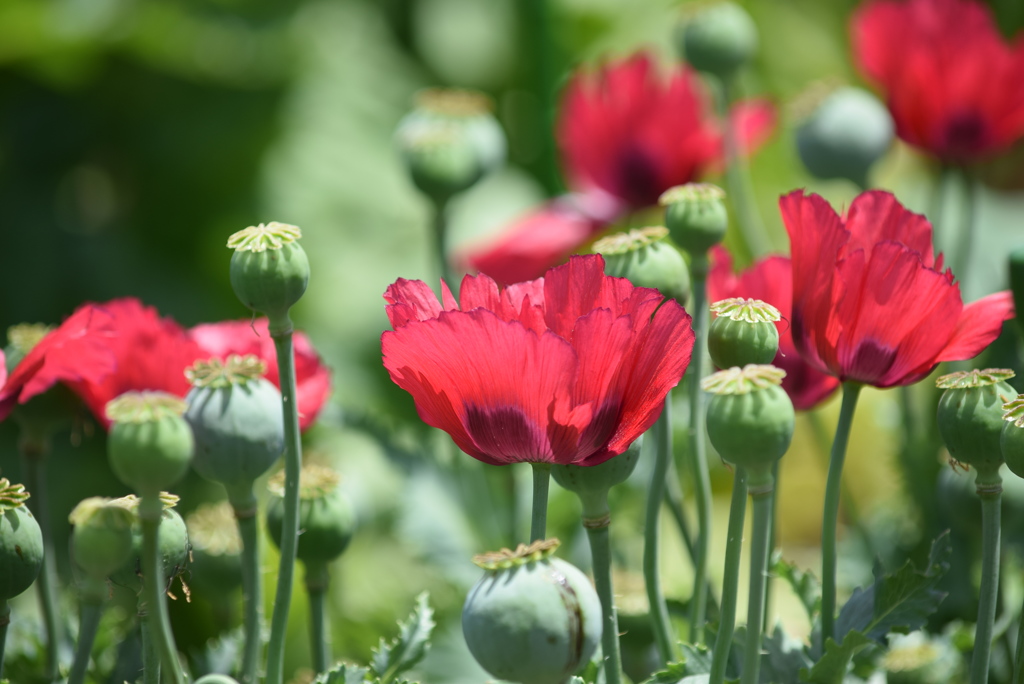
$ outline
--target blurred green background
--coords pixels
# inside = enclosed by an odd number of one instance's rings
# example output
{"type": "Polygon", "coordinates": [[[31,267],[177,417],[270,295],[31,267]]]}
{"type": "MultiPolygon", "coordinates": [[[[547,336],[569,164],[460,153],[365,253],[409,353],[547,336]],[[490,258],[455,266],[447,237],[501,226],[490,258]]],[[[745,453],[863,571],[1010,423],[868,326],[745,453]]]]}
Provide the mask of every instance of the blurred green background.
{"type": "MultiPolygon", "coordinates": [[[[441,613],[440,637],[423,675],[439,682],[480,682],[485,676],[466,660],[456,620],[465,589],[477,576],[467,557],[506,537],[479,529],[491,523],[466,520],[446,473],[462,467],[485,479],[495,479],[461,454],[424,462],[417,446],[438,437],[418,424],[410,398],[391,384],[380,362],[379,335],[387,326],[381,294],[397,277],[437,280],[429,236],[429,206],[410,183],[392,142],[393,130],[420,87],[454,85],[488,92],[510,141],[510,165],[452,202],[455,245],[483,239],[556,189],[558,181],[545,174],[542,152],[553,137],[538,91],[537,11],[545,7],[553,41],[551,59],[560,84],[574,66],[650,49],[671,64],[674,28],[689,5],[663,0],[208,0],[6,0],[0,4],[0,223],[4,244],[0,283],[0,327],[22,322],[57,323],[80,303],[133,295],[186,325],[247,316],[228,286],[226,236],[256,222],[275,220],[301,225],[314,276],[295,315],[335,372],[333,405],[307,439],[310,452],[339,466],[363,527],[334,574],[335,655],[365,660],[379,635],[390,635],[420,589],[430,588],[441,613]]],[[[756,199],[778,252],[788,248],[776,205],[778,195],[800,186],[821,193],[838,206],[855,196],[852,184],[816,181],[801,168],[793,145],[794,99],[822,78],[860,84],[849,55],[847,20],[856,3],[848,0],[750,0],[743,3],[761,28],[762,52],[742,83],[743,94],[770,96],[780,108],[780,129],[751,163],[756,199]]],[[[893,461],[898,447],[895,394],[870,391],[858,415],[848,467],[850,488],[860,508],[901,541],[916,542],[893,461]]],[[[814,568],[825,465],[811,422],[803,421],[783,473],[781,544],[787,557],[814,568]]],[[[1003,287],[1005,254],[1020,241],[1024,195],[986,189],[983,195],[967,301],[1003,287]]],[[[102,437],[80,427],[71,439],[60,437],[52,458],[55,520],[62,524],[72,504],[87,495],[123,492],[106,470],[102,437]]],[[[898,142],[876,170],[874,181],[918,211],[929,205],[936,171],[933,163],[898,142]]],[[[628,526],[639,521],[644,468],[624,494],[619,560],[624,568],[639,572],[639,547],[628,526]]],[[[192,605],[173,606],[183,647],[198,648],[214,631],[200,595],[192,605]]],[[[574,499],[554,493],[552,525],[570,539],[568,557],[586,566],[574,499]]],[[[672,598],[688,594],[688,567],[667,530],[667,591],[672,598]]],[[[297,596],[289,669],[306,666],[304,601],[297,596]]],[[[1003,0],[993,6],[1007,36],[1024,26],[1024,4],[1003,0]]],[[[14,428],[0,425],[0,468],[15,477],[14,428]]],[[[189,480],[183,511],[218,495],[215,488],[189,480]]],[[[837,408],[832,401],[818,418],[830,436],[837,408]]],[[[870,573],[870,563],[850,569],[852,583],[870,573]]],[[[731,477],[719,466],[713,476],[726,490],[731,477]]],[[[715,529],[725,531],[724,499],[715,529]]]]}

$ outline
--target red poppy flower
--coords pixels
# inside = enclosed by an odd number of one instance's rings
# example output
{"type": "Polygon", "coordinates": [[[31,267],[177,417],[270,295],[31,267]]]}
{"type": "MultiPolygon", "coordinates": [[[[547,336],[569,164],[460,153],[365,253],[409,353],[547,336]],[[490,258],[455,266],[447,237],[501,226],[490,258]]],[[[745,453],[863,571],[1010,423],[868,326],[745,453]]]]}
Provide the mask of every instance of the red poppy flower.
{"type": "Polygon", "coordinates": [[[844,220],[820,197],[797,190],[781,198],[780,207],[792,247],[793,291],[792,329],[796,345],[807,362],[843,381],[850,380],[883,388],[914,383],[929,374],[939,362],[970,359],[979,353],[998,336],[1003,321],[1013,317],[1013,302],[1009,291],[995,293],[965,307],[951,271],[942,269],[942,257],[933,258],[932,229],[925,217],[908,211],[889,192],[869,191],[857,196],[844,220]]]}
{"type": "Polygon", "coordinates": [[[113,335],[111,315],[101,307],[89,303],[80,307],[59,326],[44,336],[20,361],[0,391],[0,420],[6,418],[17,404],[23,404],[33,397],[44,392],[59,382],[70,384],[99,381],[115,370],[115,359],[109,348],[109,341],[113,335]]]}
{"type": "Polygon", "coordinates": [[[571,257],[568,264],[549,270],[543,278],[510,286],[501,290],[489,276],[465,277],[461,284],[461,307],[444,285],[441,304],[425,283],[400,279],[385,292],[388,315],[394,329],[382,334],[383,361],[393,381],[412,395],[420,416],[427,424],[444,429],[464,452],[484,462],[497,465],[526,461],[594,466],[624,451],[660,414],[667,392],[680,381],[688,365],[694,341],[690,317],[675,301],[665,301],[657,290],[635,287],[627,280],[605,276],[601,256],[571,257]]]}
{"type": "Polygon", "coordinates": [[[787,372],[782,385],[797,410],[810,410],[829,397],[839,387],[839,382],[835,377],[821,372],[810,365],[800,356],[794,342],[790,323],[792,303],[792,266],[789,258],[784,256],[770,256],[757,261],[739,275],[732,272],[732,257],[724,247],[717,246],[711,250],[711,266],[707,280],[708,294],[712,302],[728,298],[739,297],[758,299],[773,305],[781,312],[782,320],[776,323],[779,333],[779,350],[772,363],[787,372]]]}
{"type": "MultiPolygon", "coordinates": [[[[274,343],[270,336],[266,317],[199,325],[189,330],[188,335],[201,349],[200,358],[218,357],[223,359],[232,354],[246,355],[253,354],[262,359],[267,365],[267,379],[280,388],[279,372],[274,343]]],[[[297,404],[300,421],[300,429],[305,430],[314,423],[330,394],[331,386],[331,370],[323,364],[319,355],[309,339],[304,333],[296,332],[293,336],[297,393],[297,404]]]]}
{"type": "MultiPolygon", "coordinates": [[[[557,136],[570,186],[583,190],[593,185],[618,198],[633,209],[655,205],[663,192],[673,186],[693,181],[722,159],[722,136],[719,123],[710,116],[708,103],[697,76],[683,66],[674,70],[668,79],[661,78],[650,55],[640,53],[622,62],[607,65],[594,74],[576,73],[567,87],[557,127],[557,136]]],[[[745,149],[761,143],[774,126],[775,112],[770,104],[761,101],[737,107],[733,113],[733,124],[745,149]]]]}
{"type": "Polygon", "coordinates": [[[103,342],[114,360],[114,371],[99,378],[86,378],[71,384],[72,389],[80,396],[100,423],[106,428],[110,423],[103,410],[108,402],[127,391],[158,390],[184,396],[190,388],[183,371],[201,355],[200,349],[172,318],[162,318],[154,307],[146,306],[136,298],[121,298],[95,307],[110,316],[112,333],[103,342]]]}
{"type": "Polygon", "coordinates": [[[960,163],[1003,150],[1024,135],[1024,82],[1019,75],[1024,71],[1024,37],[1009,45],[1003,40],[986,7],[975,0],[876,0],[863,5],[853,17],[852,30],[855,57],[863,72],[886,92],[898,135],[908,143],[931,152],[946,161],[960,163]]]}

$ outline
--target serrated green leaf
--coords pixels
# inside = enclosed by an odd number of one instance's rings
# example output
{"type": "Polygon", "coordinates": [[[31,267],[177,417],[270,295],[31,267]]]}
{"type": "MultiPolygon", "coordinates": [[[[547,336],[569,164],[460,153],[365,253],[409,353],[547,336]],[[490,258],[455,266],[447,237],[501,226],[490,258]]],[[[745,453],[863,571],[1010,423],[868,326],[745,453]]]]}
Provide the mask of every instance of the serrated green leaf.
{"type": "Polygon", "coordinates": [[[935,588],[949,567],[948,558],[952,551],[948,533],[943,533],[933,542],[927,567],[924,572],[919,571],[909,561],[893,574],[883,575],[879,568],[875,570],[875,582],[867,589],[858,588],[842,608],[836,622],[836,638],[843,641],[846,634],[856,631],[879,643],[892,631],[909,631],[923,627],[930,616],[947,594],[935,588]]]}
{"type": "Polygon", "coordinates": [[[763,638],[762,645],[763,654],[761,661],[760,681],[780,684],[799,681],[801,670],[812,668],[813,664],[807,654],[803,643],[799,640],[793,638],[786,634],[781,625],[777,624],[771,635],[763,638]]]}
{"type": "Polygon", "coordinates": [[[366,677],[369,672],[367,668],[348,663],[339,663],[333,668],[326,672],[322,673],[314,680],[314,684],[363,684],[366,677]]]}
{"type": "Polygon", "coordinates": [[[681,643],[680,648],[683,658],[682,662],[684,666],[686,675],[710,674],[712,661],[712,655],[710,649],[704,645],[696,645],[681,643]]]}
{"type": "Polygon", "coordinates": [[[821,586],[819,581],[812,573],[801,570],[795,565],[780,558],[771,567],[772,574],[786,581],[799,600],[812,624],[820,612],[821,600],[821,586]]]}
{"type": "Polygon", "coordinates": [[[664,670],[659,671],[650,676],[643,684],[679,684],[687,675],[685,662],[677,662],[675,663],[669,663],[664,670]]]}
{"type": "Polygon", "coordinates": [[[809,669],[803,667],[800,671],[800,681],[810,684],[842,684],[848,670],[851,659],[859,651],[872,643],[871,639],[857,631],[848,632],[840,645],[831,638],[826,641],[824,656],[809,669]]]}
{"type": "Polygon", "coordinates": [[[423,592],[416,598],[416,607],[406,621],[399,623],[399,636],[389,643],[382,637],[378,646],[373,652],[370,664],[370,673],[381,680],[381,684],[398,684],[396,678],[417,664],[426,654],[430,645],[429,640],[434,627],[433,611],[428,602],[428,592],[423,592]]]}

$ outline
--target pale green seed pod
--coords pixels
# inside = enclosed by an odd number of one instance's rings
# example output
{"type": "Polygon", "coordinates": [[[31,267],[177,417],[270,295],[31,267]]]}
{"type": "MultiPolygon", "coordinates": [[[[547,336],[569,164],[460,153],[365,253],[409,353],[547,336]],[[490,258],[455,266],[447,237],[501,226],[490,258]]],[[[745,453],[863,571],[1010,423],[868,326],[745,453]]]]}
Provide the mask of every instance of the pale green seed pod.
{"type": "Polygon", "coordinates": [[[737,298],[732,298],[713,303],[710,308],[717,315],[709,327],[708,340],[709,354],[715,366],[722,369],[745,366],[749,364],[761,365],[772,363],[778,351],[779,335],[776,322],[781,320],[781,313],[773,306],[760,300],[737,298]]]}
{"type": "Polygon", "coordinates": [[[190,571],[193,584],[212,593],[227,594],[242,586],[242,564],[241,555],[243,546],[233,508],[226,500],[215,504],[204,504],[197,507],[185,520],[192,552],[190,571]]]}
{"type": "Polygon", "coordinates": [[[243,304],[252,310],[266,314],[270,320],[272,333],[276,323],[286,320],[289,309],[302,297],[308,285],[310,270],[307,255],[297,241],[301,236],[301,230],[296,226],[274,222],[252,226],[235,233],[229,238],[227,246],[235,250],[232,256],[230,267],[230,280],[236,295],[243,304]]]}
{"type": "Polygon", "coordinates": [[[995,473],[1003,461],[1000,442],[1004,424],[1003,405],[1015,398],[1018,394],[1006,381],[1014,376],[1013,371],[1005,369],[986,369],[956,372],[939,377],[936,381],[936,387],[945,390],[939,402],[937,416],[939,432],[952,458],[959,463],[972,466],[982,473],[995,473]]]}
{"type": "MultiPolygon", "coordinates": [[[[348,546],[355,530],[355,517],[350,503],[338,487],[340,478],[333,470],[314,464],[306,464],[301,471],[299,489],[299,526],[302,532],[299,537],[296,557],[308,565],[318,565],[328,563],[340,556],[348,546]]],[[[271,496],[268,503],[266,517],[268,530],[275,545],[280,547],[284,515],[284,473],[280,472],[268,481],[268,490],[271,496]]]]}
{"type": "Polygon", "coordinates": [[[514,552],[508,550],[476,557],[473,562],[485,569],[485,574],[470,591],[463,609],[462,625],[467,644],[476,661],[495,678],[523,684],[563,684],[571,675],[588,662],[600,641],[602,625],[602,611],[599,599],[588,577],[571,564],[551,556],[558,544],[556,539],[521,546],[514,552]]]}
{"type": "Polygon", "coordinates": [[[169,488],[186,474],[194,452],[194,441],[191,428],[182,416],[186,408],[185,402],[178,397],[164,392],[127,392],[107,403],[106,415],[112,422],[108,439],[108,459],[116,476],[143,498],[158,496],[161,491],[169,488]]]}
{"type": "Polygon", "coordinates": [[[602,255],[605,261],[605,273],[610,276],[628,278],[634,285],[657,289],[667,296],[685,304],[690,292],[690,276],[684,259],[679,251],[667,241],[668,229],[663,227],[648,227],[640,229],[634,229],[603,238],[594,244],[593,251],[602,255]]]}
{"type": "Polygon", "coordinates": [[[720,188],[711,184],[691,183],[686,185],[676,186],[664,192],[659,199],[659,204],[665,208],[665,224],[674,243],[694,257],[702,256],[715,245],[721,242],[726,233],[728,225],[728,215],[724,202],[725,192],[720,188]]]}
{"type": "Polygon", "coordinates": [[[91,497],[80,502],[69,514],[69,521],[73,526],[71,541],[71,554],[75,563],[93,579],[101,582],[128,562],[133,548],[132,526],[135,521],[135,514],[112,499],[100,497],[91,497]]]}
{"type": "MultiPolygon", "coordinates": [[[[187,528],[181,516],[173,509],[178,500],[177,496],[163,492],[158,495],[163,506],[162,516],[158,529],[158,553],[163,575],[169,586],[173,579],[186,571],[190,555],[190,546],[187,528]]],[[[137,593],[142,592],[142,563],[143,541],[140,521],[138,517],[139,499],[132,495],[113,500],[112,504],[121,505],[136,516],[132,531],[132,550],[127,562],[111,575],[110,579],[113,584],[131,589],[137,593]]]]}
{"type": "Polygon", "coordinates": [[[751,61],[756,54],[759,42],[757,27],[748,13],[740,6],[731,2],[718,2],[706,6],[692,16],[685,24],[681,33],[681,52],[687,62],[697,70],[712,74],[724,80],[732,79],[740,69],[751,61]]]}
{"type": "Polygon", "coordinates": [[[0,604],[21,594],[31,586],[42,568],[44,554],[42,533],[37,522],[25,503],[30,496],[22,484],[13,484],[6,478],[0,478],[0,604]]]}

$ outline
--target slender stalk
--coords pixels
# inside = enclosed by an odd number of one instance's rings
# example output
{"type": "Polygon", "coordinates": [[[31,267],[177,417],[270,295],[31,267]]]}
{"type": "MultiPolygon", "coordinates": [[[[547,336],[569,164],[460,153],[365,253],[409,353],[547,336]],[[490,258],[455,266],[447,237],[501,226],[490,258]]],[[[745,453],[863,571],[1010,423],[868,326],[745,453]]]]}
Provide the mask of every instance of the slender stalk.
{"type": "Polygon", "coordinates": [[[743,530],[747,496],[746,473],[743,468],[737,468],[735,476],[730,507],[722,593],[722,607],[720,613],[719,629],[715,641],[709,684],[723,684],[725,680],[725,673],[729,658],[735,625],[743,530]]]}
{"type": "Polygon", "coordinates": [[[294,577],[295,558],[298,544],[299,512],[299,481],[302,463],[302,455],[297,408],[296,380],[292,336],[293,328],[290,320],[286,315],[283,321],[270,321],[270,334],[274,341],[279,370],[285,437],[285,482],[283,504],[284,508],[281,539],[278,577],[268,650],[266,684],[282,684],[284,677],[284,659],[286,634],[294,577]]]}
{"type": "Polygon", "coordinates": [[[530,541],[542,540],[546,538],[546,523],[551,465],[550,463],[531,463],[533,471],[533,496],[530,541]]]}
{"type": "Polygon", "coordinates": [[[694,483],[698,517],[698,530],[693,593],[691,598],[689,636],[691,642],[697,644],[703,643],[706,612],[708,554],[711,534],[711,488],[705,449],[705,411],[700,382],[703,375],[709,323],[709,310],[706,297],[706,281],[708,262],[706,255],[695,255],[692,260],[691,269],[693,277],[693,329],[696,337],[690,363],[689,395],[690,409],[688,432],[690,464],[694,483]]]}
{"type": "MultiPolygon", "coordinates": [[[[1024,607],[1022,607],[1021,614],[1020,623],[1018,627],[1015,656],[1013,663],[1012,684],[1024,684],[1024,607]]],[[[2,649],[2,644],[0,644],[0,649],[2,649]]]]}
{"type": "Polygon", "coordinates": [[[766,484],[759,484],[750,488],[753,507],[753,526],[750,565],[747,629],[741,684],[758,684],[761,659],[762,630],[767,574],[768,546],[770,533],[771,513],[771,492],[773,486],[769,475],[766,484]]]}
{"type": "Polygon", "coordinates": [[[160,654],[158,646],[158,640],[151,629],[147,616],[148,612],[145,607],[144,599],[140,597],[138,616],[142,640],[143,684],[160,684],[161,680],[160,654]]]}
{"type": "MultiPolygon", "coordinates": [[[[670,465],[669,475],[666,480],[665,500],[668,506],[674,522],[688,556],[692,565],[696,558],[696,548],[692,533],[690,531],[686,513],[683,504],[683,495],[675,469],[674,460],[670,465]]],[[[707,606],[713,611],[718,610],[718,602],[710,583],[708,582],[706,596],[707,606]]]]}
{"type": "Polygon", "coordinates": [[[0,601],[0,678],[3,678],[3,670],[5,649],[7,632],[10,622],[10,608],[6,598],[0,601]]]}
{"type": "Polygon", "coordinates": [[[954,168],[945,164],[941,166],[939,174],[934,183],[928,209],[927,216],[933,227],[934,239],[936,244],[944,244],[946,236],[945,232],[944,216],[945,200],[948,188],[955,174],[954,168]],[[942,238],[940,241],[940,233],[942,238]]]}
{"type": "Polygon", "coordinates": [[[185,679],[178,656],[170,626],[165,599],[165,587],[162,565],[158,543],[158,530],[162,515],[162,504],[157,497],[143,497],[138,508],[143,537],[143,595],[147,605],[146,625],[159,653],[159,661],[164,671],[164,678],[172,684],[185,684],[185,679]]]}
{"type": "MultiPolygon", "coordinates": [[[[779,544],[778,539],[778,532],[777,517],[779,482],[780,461],[776,461],[772,467],[772,477],[774,485],[770,495],[771,499],[770,514],[769,559],[779,544]]],[[[765,593],[762,628],[762,632],[767,635],[769,631],[770,608],[772,602],[773,584],[768,582],[765,589],[765,593]]]]}
{"type": "Polygon", "coordinates": [[[49,449],[49,437],[23,425],[19,448],[21,452],[26,488],[32,495],[28,502],[29,508],[39,524],[43,540],[43,565],[36,583],[46,640],[46,657],[44,675],[47,681],[55,681],[59,675],[59,657],[62,640],[58,622],[57,601],[56,595],[59,585],[49,510],[48,493],[45,465],[45,456],[49,449]]]}
{"type": "Polygon", "coordinates": [[[978,182],[968,177],[963,170],[959,169],[957,174],[961,182],[965,187],[963,212],[961,220],[956,227],[956,245],[950,257],[950,265],[955,276],[962,283],[967,282],[972,252],[974,232],[980,187],[978,182]]]}
{"type": "Polygon", "coordinates": [[[725,161],[725,178],[729,199],[736,213],[737,223],[744,243],[752,256],[757,257],[769,252],[772,248],[767,239],[763,223],[754,202],[753,189],[748,166],[740,148],[737,132],[729,115],[736,98],[736,89],[734,80],[722,80],[720,84],[720,92],[717,98],[718,112],[724,128],[723,144],[725,161]]]}
{"type": "Polygon", "coordinates": [[[83,600],[80,606],[78,642],[72,667],[68,680],[68,684],[84,684],[93,646],[102,614],[103,607],[101,602],[92,600],[83,600]]]}
{"type": "Polygon", "coordinates": [[[437,260],[440,277],[444,279],[453,292],[457,292],[458,284],[454,279],[454,275],[451,270],[447,252],[447,234],[448,223],[447,214],[448,200],[437,200],[432,203],[433,212],[432,223],[432,237],[434,242],[435,256],[437,260]]]}
{"type": "Polygon", "coordinates": [[[533,89],[539,111],[538,141],[539,145],[539,177],[548,196],[553,196],[561,192],[560,169],[554,136],[556,88],[559,76],[555,67],[555,42],[552,35],[550,15],[546,0],[527,0],[522,6],[527,29],[523,34],[529,42],[525,53],[532,56],[531,72],[533,89]]]}
{"type": "Polygon", "coordinates": [[[643,569],[653,629],[661,663],[665,664],[676,659],[675,640],[670,622],[666,603],[662,592],[658,570],[659,560],[658,544],[659,540],[659,518],[666,476],[671,455],[671,425],[670,398],[666,397],[663,411],[650,431],[651,442],[655,455],[655,461],[646,509],[643,569]]]}
{"type": "Polygon", "coordinates": [[[835,634],[837,564],[837,542],[836,538],[842,473],[852,421],[861,387],[859,383],[845,382],[843,386],[843,398],[831,452],[824,504],[822,534],[822,646],[835,634]]]}
{"type": "Polygon", "coordinates": [[[999,569],[1001,521],[1001,478],[996,468],[989,473],[979,472],[976,480],[977,492],[981,500],[983,533],[982,540],[982,570],[975,641],[970,670],[970,684],[987,684],[994,620],[996,609],[999,580],[999,569]]]}
{"type": "Polygon", "coordinates": [[[610,541],[609,537],[610,513],[605,495],[604,500],[603,513],[599,510],[584,510],[583,524],[586,529],[590,543],[595,586],[602,606],[603,621],[602,638],[602,648],[606,684],[622,684],[622,668],[617,615],[614,603],[614,594],[612,585],[610,541]]]}
{"type": "Polygon", "coordinates": [[[329,578],[326,564],[306,565],[305,584],[309,601],[311,646],[314,670],[318,674],[328,671],[330,663],[330,646],[329,625],[326,617],[325,602],[329,578]]]}
{"type": "Polygon", "coordinates": [[[262,579],[260,564],[259,539],[256,501],[250,484],[249,492],[252,499],[250,505],[233,505],[235,515],[242,543],[241,562],[244,611],[244,644],[241,677],[242,684],[256,684],[259,659],[262,648],[262,622],[263,618],[262,579]]]}

